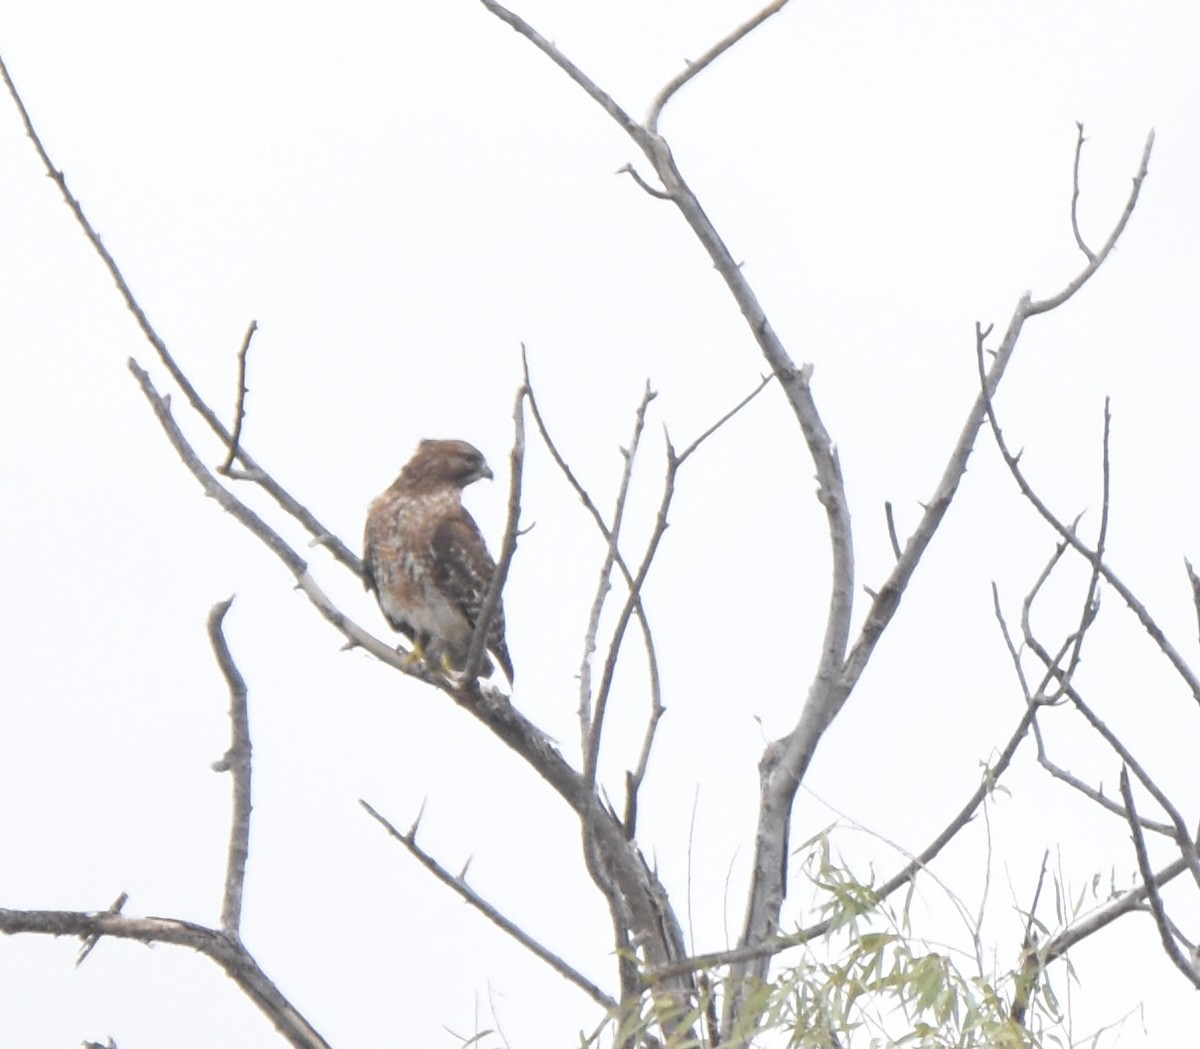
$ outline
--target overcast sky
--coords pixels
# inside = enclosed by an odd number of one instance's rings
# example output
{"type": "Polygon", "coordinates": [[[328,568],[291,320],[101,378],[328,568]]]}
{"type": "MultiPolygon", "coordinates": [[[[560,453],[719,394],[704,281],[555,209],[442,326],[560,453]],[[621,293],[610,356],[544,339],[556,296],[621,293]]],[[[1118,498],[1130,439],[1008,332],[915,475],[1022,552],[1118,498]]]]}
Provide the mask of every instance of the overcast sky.
{"type": "MultiPolygon", "coordinates": [[[[614,124],[550,63],[476,3],[96,3],[0,1],[0,49],[42,136],[159,332],[216,410],[231,417],[238,343],[255,318],[245,446],[355,549],[366,508],[423,437],[463,437],[483,449],[499,478],[466,496],[494,548],[502,528],[521,342],[555,437],[603,507],[610,504],[643,385],[656,389],[629,511],[630,557],[649,534],[662,480],[663,428],[682,446],[751,390],[766,368],[729,295],[675,211],[614,172],[640,157],[614,124]]],[[[450,1046],[497,1021],[513,1046],[563,1045],[597,1020],[595,1006],[439,887],[357,807],[361,797],[406,827],[425,803],[422,842],[452,870],[471,859],[471,883],[597,981],[614,988],[608,917],[581,867],[577,825],[520,763],[444,697],[341,645],[263,548],[204,497],[166,444],[124,363],[130,355],[171,386],[4,101],[0,106],[0,368],[5,597],[0,614],[0,906],[98,910],[128,891],[127,912],[218,922],[230,785],[208,767],[228,746],[227,697],[203,632],[210,605],[236,592],[226,634],[249,685],[256,781],[244,939],[282,990],[335,1046],[450,1046]]],[[[813,387],[848,480],[860,585],[877,585],[892,564],[883,501],[907,535],[936,483],[975,391],[974,323],[1005,325],[1021,293],[1052,294],[1083,267],[1068,221],[1076,121],[1086,123],[1079,221],[1095,247],[1120,213],[1149,129],[1157,134],[1149,179],[1124,239],[1094,282],[1061,311],[1029,322],[998,402],[1012,443],[1056,510],[1095,536],[1104,396],[1113,397],[1111,561],[1194,664],[1196,623],[1181,559],[1198,560],[1196,303],[1200,263],[1200,15],[1191,3],[809,3],[797,0],[672,101],[660,128],[795,359],[814,364],[813,387]]],[[[645,600],[659,640],[667,711],[645,789],[639,834],[702,951],[725,947],[740,930],[763,744],[794,724],[815,662],[828,594],[828,549],[810,461],[783,397],[770,388],[688,462],[645,600]]],[[[1054,545],[982,438],[958,500],[862,684],[824,741],[797,802],[794,843],[840,819],[838,842],[864,878],[921,849],[965,799],[1021,714],[1021,696],[992,613],[991,581],[1012,618],[1054,545]]],[[[0,940],[0,1046],[52,1047],[112,1036],[122,1048],[279,1044],[270,1027],[210,963],[179,951],[105,940],[78,971],[73,941],[0,940]]],[[[1134,869],[1126,829],[1039,772],[1027,748],[988,813],[944,859],[943,881],[975,911],[987,884],[989,953],[1000,972],[1016,964],[1021,920],[1047,847],[1069,910],[1096,874],[1127,887],[1134,869]]],[[[603,545],[541,448],[530,444],[522,539],[506,595],[518,706],[577,756],[576,672],[603,545]]],[[[515,7],[638,118],[663,82],[758,6],[753,2],[528,0],[515,7]]],[[[1195,819],[1196,706],[1109,592],[1079,684],[1195,819]]],[[[1141,915],[1072,955],[1079,985],[1053,974],[1078,1038],[1130,1016],[1102,1045],[1177,1046],[1200,1025],[1195,1002],[1141,915]]],[[[615,788],[639,745],[645,676],[633,651],[619,682],[604,770],[615,788]]],[[[1119,765],[1064,710],[1046,720],[1061,762],[1113,793],[1119,765]]],[[[305,551],[323,588],[362,624],[388,636],[370,596],[320,551],[305,551]]],[[[1054,640],[1077,613],[1083,571],[1075,564],[1037,623],[1054,640]]],[[[223,458],[175,394],[174,407],[211,465],[223,458]]],[[[797,887],[783,918],[803,924],[812,897],[797,887]]],[[[1175,891],[1181,924],[1197,930],[1195,897],[1175,891]]],[[[945,911],[944,890],[925,882],[921,901],[945,911]]]]}

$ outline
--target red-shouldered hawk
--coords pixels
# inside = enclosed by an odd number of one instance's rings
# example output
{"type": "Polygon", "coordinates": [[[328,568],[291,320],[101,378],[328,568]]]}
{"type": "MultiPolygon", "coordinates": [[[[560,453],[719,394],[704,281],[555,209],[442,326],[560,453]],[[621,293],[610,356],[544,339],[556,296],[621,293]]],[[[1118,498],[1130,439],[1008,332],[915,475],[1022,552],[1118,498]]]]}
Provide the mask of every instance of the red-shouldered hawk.
{"type": "MultiPolygon", "coordinates": [[[[460,501],[463,488],[481,478],[494,477],[481,452],[463,440],[423,440],[391,486],[370,504],[365,530],[363,570],[365,587],[374,591],[387,622],[413,642],[414,652],[435,667],[464,670],[472,633],[496,567],[478,527],[460,501]]],[[[490,622],[486,644],[512,683],[514,672],[505,640],[505,622],[501,603],[490,622]]],[[[491,673],[492,665],[485,660],[484,673],[491,673]]]]}

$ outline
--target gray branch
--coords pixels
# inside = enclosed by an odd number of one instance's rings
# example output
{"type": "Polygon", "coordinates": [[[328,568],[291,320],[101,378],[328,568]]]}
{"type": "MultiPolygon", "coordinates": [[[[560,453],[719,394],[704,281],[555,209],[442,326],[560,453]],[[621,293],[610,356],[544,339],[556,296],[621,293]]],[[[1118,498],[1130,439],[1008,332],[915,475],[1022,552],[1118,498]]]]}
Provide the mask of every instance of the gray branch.
{"type": "Polygon", "coordinates": [[[251,748],[246,684],[232,657],[223,632],[223,620],[233,601],[232,597],[212,607],[208,620],[208,635],[220,668],[230,690],[231,745],[223,759],[214,765],[214,771],[230,771],[233,782],[233,810],[221,920],[221,928],[232,937],[240,936],[240,922],[246,866],[248,860],[251,807],[251,748]]]}

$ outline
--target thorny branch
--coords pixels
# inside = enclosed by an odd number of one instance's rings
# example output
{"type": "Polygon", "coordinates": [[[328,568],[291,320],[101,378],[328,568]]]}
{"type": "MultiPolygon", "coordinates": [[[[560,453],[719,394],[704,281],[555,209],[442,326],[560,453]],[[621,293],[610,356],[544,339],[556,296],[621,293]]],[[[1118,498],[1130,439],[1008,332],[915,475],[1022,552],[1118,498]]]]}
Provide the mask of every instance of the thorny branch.
{"type": "Polygon", "coordinates": [[[627,934],[639,937],[649,965],[662,965],[668,958],[681,956],[683,939],[663,888],[615,817],[594,803],[595,793],[584,792],[582,775],[570,766],[547,735],[515,709],[511,702],[492,687],[476,681],[453,683],[419,665],[411,665],[400,653],[361,628],[332,603],[312,578],[304,561],[274,530],[223,486],[202,463],[173,420],[167,401],[155,390],[147,374],[132,360],[129,365],[150,403],[168,439],[205,492],[269,548],[295,576],[297,584],[320,613],[355,646],[360,646],[385,664],[436,687],[486,725],[504,743],[515,751],[559,794],[586,823],[588,835],[594,838],[614,898],[621,901],[620,919],[627,934]]]}
{"type": "MultiPolygon", "coordinates": [[[[27,133],[46,170],[92,246],[111,275],[127,307],[156,354],[191,406],[226,448],[232,445],[232,437],[211,407],[204,401],[178,364],[136,300],[122,272],[87,217],[79,201],[69,190],[64,173],[55,167],[32,123],[31,119],[2,58],[0,58],[0,74],[18,110],[27,133]]],[[[237,457],[245,470],[237,476],[260,485],[283,510],[299,522],[320,545],[324,545],[332,555],[357,577],[361,576],[361,560],[304,506],[293,497],[242,448],[238,446],[237,457]]]]}
{"type": "Polygon", "coordinates": [[[252,320],[246,331],[242,344],[237,355],[237,389],[235,405],[234,423],[229,441],[229,449],[225,460],[218,470],[220,474],[229,475],[238,451],[245,414],[245,400],[248,388],[246,382],[247,355],[252,337],[257,330],[257,322],[252,320]]]}
{"type": "MultiPolygon", "coordinates": [[[[810,393],[810,367],[797,368],[777,337],[741,270],[676,166],[667,143],[654,128],[636,124],[620,106],[536,30],[494,0],[481,0],[483,5],[550,58],[621,126],[651,162],[665,193],[678,208],[728,286],[791,405],[817,469],[819,499],[826,511],[833,556],[833,577],[828,618],[818,667],[798,723],[790,734],[768,746],[761,765],[762,797],[755,862],[741,946],[752,951],[775,937],[786,881],[788,826],[795,792],[821,737],[837,715],[864,670],[879,639],[896,612],[901,597],[955,495],[992,397],[1013,353],[1025,320],[1064,303],[1096,272],[1119,237],[1135,205],[1154,137],[1150,134],[1128,203],[1104,247],[1078,276],[1051,298],[1036,301],[1026,294],[1018,304],[936,490],[888,579],[877,591],[855,644],[847,651],[853,589],[853,551],[850,521],[838,458],[810,393]]],[[[746,1030],[739,1018],[745,995],[735,992],[727,1000],[723,1027],[725,1032],[746,1030]]],[[[756,963],[732,975],[747,989],[766,975],[765,963],[756,955],[756,963]]],[[[669,86],[662,98],[672,97],[669,86]]]]}
{"type": "Polygon", "coordinates": [[[559,956],[540,943],[481,896],[466,883],[465,870],[456,876],[440,864],[416,843],[419,816],[407,833],[401,832],[366,801],[360,799],[359,803],[369,815],[382,825],[391,837],[398,841],[428,870],[439,880],[505,932],[607,1010],[617,1009],[617,1002],[559,956]]]}

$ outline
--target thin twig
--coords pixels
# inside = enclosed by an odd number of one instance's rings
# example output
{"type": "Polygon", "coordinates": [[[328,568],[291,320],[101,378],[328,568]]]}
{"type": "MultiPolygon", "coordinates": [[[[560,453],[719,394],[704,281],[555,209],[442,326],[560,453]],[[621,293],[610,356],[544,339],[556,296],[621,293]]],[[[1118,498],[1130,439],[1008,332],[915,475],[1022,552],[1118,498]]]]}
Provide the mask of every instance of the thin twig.
{"type": "MultiPolygon", "coordinates": [[[[81,965],[95,948],[100,938],[99,934],[92,934],[85,938],[78,953],[75,964],[77,968],[81,965]]],[[[128,894],[122,891],[113,901],[104,913],[113,914],[119,914],[128,900],[128,894]]]]}
{"type": "MultiPolygon", "coordinates": [[[[231,435],[212,408],[205,402],[173,357],[134,296],[122,272],[83,210],[80,201],[69,191],[64,173],[56,168],[48,154],[2,58],[0,58],[0,74],[19,112],[26,131],[48,175],[55,184],[85,235],[112,277],[126,305],[149,343],[191,406],[226,448],[231,444],[231,435]]],[[[361,561],[348,547],[287,491],[240,446],[236,456],[245,468],[245,477],[260,485],[284,511],[295,519],[322,545],[357,578],[361,576],[361,561]]]]}
{"type": "Polygon", "coordinates": [[[257,329],[257,320],[251,320],[237,355],[238,366],[234,421],[227,456],[222,466],[218,468],[218,472],[225,475],[229,474],[238,451],[245,413],[245,399],[247,391],[246,378],[247,356],[250,342],[257,329]]]}
{"type": "Polygon", "coordinates": [[[1138,171],[1134,177],[1131,191],[1123,211],[1109,237],[1099,252],[1091,256],[1085,269],[1060,292],[1044,300],[1031,301],[1028,314],[1032,316],[1052,310],[1063,304],[1088,282],[1103,263],[1120,237],[1136,206],[1142,184],[1148,173],[1148,165],[1156,134],[1151,129],[1145,143],[1138,171]]]}
{"type": "MultiPolygon", "coordinates": [[[[1070,658],[1065,670],[1065,681],[1072,681],[1081,660],[1084,639],[1098,616],[1100,605],[1100,574],[1097,565],[1093,563],[1089,582],[1081,607],[1079,623],[1074,633],[1070,658]]],[[[1102,442],[1102,490],[1100,522],[1095,549],[1096,561],[1102,564],[1106,549],[1111,503],[1111,474],[1110,451],[1111,419],[1110,402],[1106,396],[1104,407],[1104,420],[1102,442]]]]}
{"type": "MultiPolygon", "coordinates": [[[[675,476],[684,462],[708,440],[756,398],[775,376],[768,375],[747,395],[699,435],[681,453],[674,453],[668,438],[668,467],[667,482],[655,527],[637,575],[630,585],[630,592],[615,629],[596,704],[598,721],[602,702],[606,702],[629,615],[640,607],[640,594],[660,540],[667,527],[667,513],[674,490],[675,476]]],[[[627,776],[626,811],[635,813],[637,807],[636,794],[643,782],[658,724],[665,711],[657,681],[651,681],[651,711],[635,771],[627,776]]],[[[627,832],[632,834],[627,820],[627,832]]]]}
{"type": "MultiPolygon", "coordinates": [[[[559,450],[549,431],[540,409],[530,374],[527,356],[522,345],[522,360],[525,384],[531,413],[540,435],[553,460],[581,501],[599,530],[609,550],[613,552],[616,565],[629,588],[633,587],[633,574],[614,542],[611,531],[604,517],[559,450]]],[[[652,703],[660,696],[660,678],[655,644],[644,607],[639,597],[635,610],[642,632],[647,657],[652,703]]],[[[591,690],[589,685],[586,689],[581,685],[581,703],[585,697],[590,707],[591,690]]],[[[590,722],[590,709],[586,715],[590,722]]],[[[590,664],[586,669],[590,675],[590,664]]]]}
{"type": "Polygon", "coordinates": [[[616,1001],[559,956],[544,946],[485,899],[466,883],[464,873],[455,876],[416,843],[416,822],[407,834],[400,831],[365,800],[359,799],[360,806],[386,830],[391,837],[403,845],[428,871],[465,901],[536,956],[606,1009],[616,1009],[616,1001]]]}
{"type": "Polygon", "coordinates": [[[1080,195],[1080,167],[1081,155],[1084,142],[1084,125],[1080,122],[1076,122],[1078,133],[1074,156],[1072,197],[1070,210],[1072,230],[1078,246],[1090,263],[1094,262],[1096,258],[1095,254],[1088,248],[1082,237],[1078,222],[1078,203],[1080,195]]]}
{"type": "MultiPolygon", "coordinates": [[[[1019,456],[1014,456],[1008,447],[996,415],[990,391],[986,384],[980,394],[985,398],[985,410],[995,442],[1009,471],[1022,493],[1038,513],[1063,540],[1093,566],[1121,597],[1188,687],[1195,699],[1200,703],[1200,680],[1180,655],[1142,603],[1108,565],[1078,537],[1074,528],[1063,523],[1037,494],[1026,478],[1019,462],[1019,456]]],[[[984,375],[982,354],[977,354],[981,377],[984,375]]]]}
{"type": "Polygon", "coordinates": [[[700,446],[737,415],[757,397],[776,376],[772,374],[768,374],[760,379],[759,383],[746,395],[715,422],[702,432],[676,456],[681,466],[700,446]]]}
{"type": "Polygon", "coordinates": [[[657,127],[661,111],[678,90],[706,68],[717,58],[732,47],[785,6],[788,0],[775,0],[711,47],[697,60],[688,62],[686,68],[671,79],[660,91],[653,101],[644,124],[653,133],[657,133],[657,127]]]}
{"type": "MultiPolygon", "coordinates": [[[[1129,750],[1083,699],[1080,693],[1071,684],[1064,687],[1064,693],[1074,706],[1121,759],[1125,768],[1133,770],[1139,781],[1168,815],[1174,827],[1173,837],[1196,882],[1200,886],[1200,858],[1181,814],[1163,790],[1159,787],[1129,750]]],[[[1132,817],[1127,811],[1126,820],[1132,817]]]]}
{"type": "Polygon", "coordinates": [[[554,44],[545,38],[519,16],[493,0],[479,0],[485,8],[519,34],[528,40],[556,64],[621,126],[634,137],[644,133],[640,127],[615,101],[609,94],[601,89],[574,64],[563,55],[554,44]]]}
{"type": "MultiPolygon", "coordinates": [[[[584,789],[590,793],[595,785],[596,769],[607,696],[602,691],[593,696],[592,681],[592,660],[596,649],[601,615],[611,586],[611,573],[619,555],[618,544],[632,474],[649,404],[657,395],[647,380],[642,398],[636,411],[633,432],[628,447],[621,450],[624,462],[611,522],[607,525],[608,545],[602,565],[585,632],[584,649],[580,670],[580,703],[579,712],[584,760],[584,789]]],[[[629,592],[640,604],[640,596],[635,579],[630,583],[629,592]]]]}
{"type": "Polygon", "coordinates": [[[668,446],[668,464],[664,490],[653,529],[640,565],[613,629],[595,698],[595,711],[590,732],[585,742],[584,771],[585,783],[594,783],[599,756],[601,732],[626,629],[636,603],[640,601],[642,588],[667,525],[667,513],[674,490],[674,479],[679,463],[668,446]]]}
{"type": "Polygon", "coordinates": [[[1127,770],[1123,768],[1120,775],[1120,789],[1125,806],[1130,815],[1129,824],[1141,877],[1164,950],[1172,962],[1179,970],[1196,988],[1200,990],[1200,967],[1184,956],[1171,930],[1155,880],[1140,827],[1136,818],[1136,807],[1127,770]]]}
{"type": "Polygon", "coordinates": [[[616,174],[628,174],[640,188],[653,197],[662,200],[673,200],[671,194],[655,187],[645,180],[632,164],[628,163],[616,170],[616,174]]]}
{"type": "Polygon", "coordinates": [[[214,765],[214,771],[231,771],[233,783],[233,809],[221,919],[221,928],[231,936],[240,936],[240,923],[246,866],[248,860],[251,807],[251,764],[252,750],[249,726],[246,683],[233,659],[223,632],[223,620],[233,601],[232,597],[213,606],[210,612],[207,625],[210,642],[230,692],[231,745],[222,760],[214,765]]]}
{"type": "Polygon", "coordinates": [[[1186,557],[1184,561],[1186,572],[1188,577],[1192,592],[1193,603],[1197,616],[1198,625],[1200,625],[1200,578],[1194,570],[1192,565],[1186,557]]]}
{"type": "Polygon", "coordinates": [[[894,555],[898,561],[902,555],[901,545],[899,541],[895,522],[893,504],[889,501],[885,501],[884,507],[886,524],[889,538],[894,555]]]}
{"type": "MultiPolygon", "coordinates": [[[[1078,635],[1090,628],[1091,618],[1087,601],[1079,629],[1064,640],[1057,653],[1052,655],[1037,638],[1030,625],[1032,603],[1067,548],[1067,542],[1060,542],[1023,603],[1022,628],[1025,644],[1042,663],[1045,673],[1032,698],[1022,678],[1022,686],[1028,701],[1041,699],[1050,683],[1054,682],[1058,688],[1053,698],[1065,696],[1118,755],[1126,767],[1134,770],[1140,781],[1170,816],[1175,829],[1172,834],[1186,855],[1191,852],[1193,872],[1200,884],[1200,861],[1197,857],[1181,815],[1124,744],[1091,709],[1071,682],[1070,675],[1077,663],[1074,655],[1066,668],[1061,665],[1069,653],[1078,651],[1078,635]]],[[[1054,776],[1058,771],[1046,756],[1040,732],[1035,732],[1038,744],[1039,760],[1054,776]]],[[[1097,795],[1096,799],[1106,808],[1128,820],[1128,813],[1097,795]]],[[[1067,773],[1058,777],[1091,795],[1095,793],[1067,773]]],[[[1075,523],[1069,530],[1075,534],[1075,523]]],[[[1102,525],[1102,536],[1107,527],[1102,525]]],[[[1108,483],[1106,478],[1105,489],[1107,494],[1108,483]]]]}
{"type": "MultiPolygon", "coordinates": [[[[640,594],[668,524],[668,511],[674,494],[676,477],[684,462],[712,436],[731,420],[763,390],[773,377],[768,375],[747,395],[715,422],[707,428],[679,453],[675,452],[668,439],[668,458],[663,494],[653,530],[624,606],[615,625],[595,702],[594,726],[584,765],[586,782],[589,768],[594,776],[599,749],[599,726],[602,722],[628,621],[640,599],[640,594]]],[[[656,689],[655,700],[642,753],[648,761],[649,747],[662,710],[656,689]]],[[[643,761],[639,758],[639,767],[643,767],[643,761]]]]}
{"type": "Polygon", "coordinates": [[[513,407],[514,441],[510,454],[510,486],[507,519],[499,557],[473,631],[463,676],[464,681],[475,681],[483,665],[491,623],[500,605],[502,592],[515,551],[518,537],[525,443],[523,405],[528,390],[522,385],[517,392],[513,407]]]}

